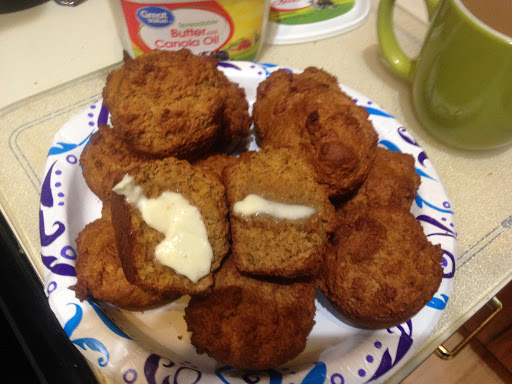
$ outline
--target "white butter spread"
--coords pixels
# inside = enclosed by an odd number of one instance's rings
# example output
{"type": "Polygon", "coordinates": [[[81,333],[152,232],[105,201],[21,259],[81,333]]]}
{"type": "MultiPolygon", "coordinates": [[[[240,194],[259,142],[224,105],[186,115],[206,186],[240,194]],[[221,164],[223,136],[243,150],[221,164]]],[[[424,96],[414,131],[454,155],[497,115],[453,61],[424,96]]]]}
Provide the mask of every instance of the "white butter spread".
{"type": "Polygon", "coordinates": [[[155,199],[146,198],[140,186],[136,185],[134,177],[127,175],[114,187],[113,191],[124,196],[128,202],[139,209],[145,222],[153,228],[164,234],[165,238],[157,246],[155,252],[155,259],[196,283],[203,277],[209,274],[213,257],[213,251],[209,242],[206,229],[200,213],[197,207],[193,206],[179,193],[166,191],[155,199]]]}
{"type": "Polygon", "coordinates": [[[283,203],[267,200],[255,194],[248,194],[243,200],[236,202],[233,208],[235,214],[243,216],[247,216],[265,214],[270,215],[278,219],[284,219],[295,220],[308,218],[315,213],[315,209],[309,206],[283,203]]]}

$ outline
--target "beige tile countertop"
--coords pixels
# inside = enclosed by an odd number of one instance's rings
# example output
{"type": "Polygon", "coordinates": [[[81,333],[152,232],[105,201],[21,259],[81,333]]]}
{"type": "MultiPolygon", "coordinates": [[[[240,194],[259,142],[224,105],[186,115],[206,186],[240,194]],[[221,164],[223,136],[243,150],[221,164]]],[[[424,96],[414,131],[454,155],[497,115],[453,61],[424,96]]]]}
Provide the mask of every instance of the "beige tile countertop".
{"type": "Polygon", "coordinates": [[[0,108],[14,102],[44,91],[53,87],[122,60],[122,48],[117,33],[108,1],[87,1],[76,7],[60,6],[52,0],[38,6],[22,11],[0,15],[0,56],[5,59],[0,63],[0,79],[3,91],[0,96],[0,108]]]}
{"type": "MultiPolygon", "coordinates": [[[[42,279],[45,272],[40,253],[38,208],[46,157],[54,136],[61,126],[79,110],[100,98],[108,67],[120,63],[122,56],[122,48],[115,26],[114,17],[108,2],[89,0],[75,8],[59,6],[52,1],[25,11],[0,16],[0,82],[2,89],[0,98],[0,207],[35,269],[42,279]]],[[[379,51],[376,27],[377,0],[372,0],[369,17],[360,27],[344,34],[315,42],[292,45],[264,45],[258,61],[300,69],[310,66],[321,67],[337,76],[340,82],[368,97],[396,118],[424,149],[442,181],[454,209],[457,227],[459,251],[453,292],[443,316],[428,339],[388,382],[400,382],[468,319],[512,279],[512,174],[509,170],[512,159],[512,147],[486,152],[469,152],[452,149],[437,142],[422,129],[412,110],[408,84],[394,75],[387,67],[379,51]]],[[[405,1],[395,11],[396,34],[405,51],[412,56],[417,54],[427,28],[426,13],[421,0],[405,1]]],[[[99,369],[93,368],[101,382],[112,383],[99,369]]]]}

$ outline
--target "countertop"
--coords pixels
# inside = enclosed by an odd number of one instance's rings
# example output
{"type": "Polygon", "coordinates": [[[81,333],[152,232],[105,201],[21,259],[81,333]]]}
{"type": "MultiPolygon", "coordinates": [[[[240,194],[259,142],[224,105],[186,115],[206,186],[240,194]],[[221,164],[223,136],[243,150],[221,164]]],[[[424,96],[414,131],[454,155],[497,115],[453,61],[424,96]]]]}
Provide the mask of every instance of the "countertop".
{"type": "MultiPolygon", "coordinates": [[[[317,65],[336,75],[342,83],[370,97],[402,123],[424,149],[435,166],[454,207],[459,240],[455,286],[447,308],[433,334],[411,360],[390,380],[399,382],[428,356],[472,315],[512,279],[512,247],[511,214],[512,175],[507,169],[512,161],[511,147],[485,152],[468,152],[451,149],[435,141],[421,127],[415,117],[410,102],[409,85],[389,71],[380,54],[376,32],[376,12],[379,1],[373,0],[369,17],[361,27],[342,35],[309,43],[293,45],[264,45],[259,61],[297,68],[317,65]]],[[[53,116],[50,101],[76,97],[93,99],[100,95],[103,78],[95,73],[122,61],[122,48],[109,2],[89,0],[76,7],[63,7],[51,1],[28,10],[0,16],[0,81],[3,90],[0,94],[0,136],[1,140],[0,197],[1,210],[41,279],[45,275],[39,252],[39,232],[37,215],[41,182],[47,152],[54,134],[70,115],[53,116]],[[35,120],[40,127],[32,138],[20,135],[35,120]]],[[[405,51],[412,56],[418,54],[422,39],[427,30],[426,13],[421,0],[401,1],[395,16],[399,23],[395,30],[405,51]]],[[[109,380],[96,370],[96,374],[105,382],[109,380]]]]}

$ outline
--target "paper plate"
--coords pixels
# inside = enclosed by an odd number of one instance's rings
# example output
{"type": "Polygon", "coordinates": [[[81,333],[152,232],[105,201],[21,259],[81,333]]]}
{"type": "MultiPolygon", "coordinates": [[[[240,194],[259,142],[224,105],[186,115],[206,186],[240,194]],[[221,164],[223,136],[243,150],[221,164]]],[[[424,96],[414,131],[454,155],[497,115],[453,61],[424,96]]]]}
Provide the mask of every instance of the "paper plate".
{"type": "MultiPolygon", "coordinates": [[[[380,107],[364,96],[341,84],[342,89],[352,97],[358,105],[366,108],[378,133],[381,146],[413,155],[417,172],[421,177],[421,185],[411,210],[433,244],[440,243],[444,251],[444,276],[438,291],[430,302],[415,316],[404,324],[385,330],[372,331],[355,328],[344,323],[321,295],[317,297],[316,323],[309,337],[305,351],[280,369],[247,373],[220,365],[206,355],[197,355],[190,341],[183,315],[188,299],[184,297],[163,307],[141,313],[125,311],[104,303],[91,300],[79,302],[70,288],[76,283],[75,262],[77,256],[75,239],[86,224],[100,217],[101,202],[88,188],[83,178],[79,161],[80,154],[99,125],[109,121],[108,111],[99,100],[70,119],[57,133],[48,154],[41,194],[40,213],[41,255],[45,270],[45,289],[52,309],[69,338],[83,354],[106,374],[123,383],[257,383],[355,383],[382,382],[410,358],[429,335],[441,316],[452,291],[457,244],[453,210],[439,177],[424,151],[402,125],[380,107]]],[[[220,62],[219,67],[232,80],[244,87],[251,106],[255,99],[257,85],[280,66],[248,62],[220,62]]]]}

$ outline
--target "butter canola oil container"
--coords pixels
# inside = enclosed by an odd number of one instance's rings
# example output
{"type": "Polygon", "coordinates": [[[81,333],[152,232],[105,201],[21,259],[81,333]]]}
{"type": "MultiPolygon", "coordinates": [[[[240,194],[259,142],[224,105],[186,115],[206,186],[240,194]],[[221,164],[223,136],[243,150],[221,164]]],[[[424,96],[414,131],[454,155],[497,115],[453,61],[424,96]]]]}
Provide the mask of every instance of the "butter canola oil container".
{"type": "Polygon", "coordinates": [[[267,42],[274,44],[289,44],[306,42],[334,36],[348,31],[357,27],[363,23],[368,15],[370,7],[370,0],[272,0],[270,4],[270,21],[267,27],[267,42]]]}
{"type": "Polygon", "coordinates": [[[238,60],[254,60],[263,42],[263,35],[268,17],[269,5],[267,0],[205,0],[201,1],[193,0],[156,1],[136,0],[113,0],[114,13],[117,17],[118,27],[125,50],[133,57],[139,56],[154,49],[167,50],[176,50],[187,48],[196,54],[211,53],[223,60],[229,59],[238,60]]]}

